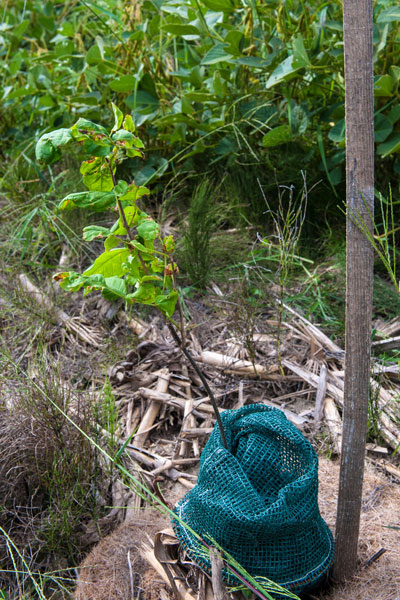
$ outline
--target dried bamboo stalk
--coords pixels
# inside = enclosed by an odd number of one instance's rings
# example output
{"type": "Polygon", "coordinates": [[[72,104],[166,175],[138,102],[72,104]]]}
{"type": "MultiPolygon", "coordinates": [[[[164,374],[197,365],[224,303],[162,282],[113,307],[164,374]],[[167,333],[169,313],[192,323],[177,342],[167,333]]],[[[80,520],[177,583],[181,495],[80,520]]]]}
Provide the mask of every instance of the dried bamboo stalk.
{"type": "MultiPolygon", "coordinates": [[[[181,436],[187,431],[196,427],[196,421],[192,413],[193,409],[193,400],[189,381],[185,386],[185,390],[187,398],[185,403],[183,419],[182,421],[181,436]]],[[[194,439],[191,445],[184,441],[182,441],[178,450],[178,456],[184,457],[188,455],[190,451],[190,447],[192,447],[194,456],[200,456],[200,452],[198,439],[194,439]]],[[[188,370],[186,365],[182,365],[182,373],[188,378],[188,370]]]]}
{"type": "Polygon", "coordinates": [[[371,351],[374,352],[382,352],[391,349],[396,349],[400,347],[400,336],[396,336],[391,338],[378,341],[375,341],[371,343],[371,351]]]}
{"type": "Polygon", "coordinates": [[[332,436],[335,451],[339,456],[341,453],[342,427],[342,421],[335,403],[333,399],[327,396],[325,400],[324,407],[324,411],[326,423],[330,432],[332,436]]]}
{"type": "MultiPolygon", "coordinates": [[[[154,550],[147,545],[145,545],[143,549],[143,555],[144,557],[155,571],[160,575],[164,582],[170,585],[170,582],[167,575],[159,562],[156,558],[154,554],[154,550]]],[[[197,600],[194,596],[189,593],[183,583],[177,578],[175,581],[181,600],[197,600]]]]}
{"type": "Polygon", "coordinates": [[[278,371],[279,367],[275,365],[268,367],[258,364],[254,364],[250,361],[237,359],[231,356],[209,351],[203,351],[197,359],[198,361],[208,365],[230,370],[238,374],[263,378],[268,378],[271,373],[278,371]]]}
{"type": "Polygon", "coordinates": [[[324,403],[326,394],[327,384],[327,371],[326,367],[323,363],[321,366],[315,401],[314,418],[315,423],[318,424],[323,416],[324,408],[324,403]]]}
{"type": "Polygon", "coordinates": [[[377,321],[375,324],[376,333],[376,337],[383,337],[388,338],[393,336],[400,331],[400,317],[396,316],[388,322],[377,321]]]}
{"type": "Polygon", "coordinates": [[[53,314],[59,324],[65,327],[69,332],[74,334],[78,338],[85,343],[92,346],[97,347],[101,347],[101,334],[91,327],[82,324],[81,320],[70,316],[62,310],[55,307],[51,299],[31,282],[29,278],[24,274],[20,274],[19,278],[22,288],[33,297],[40,306],[43,306],[53,314]]]}
{"type": "MultiPolygon", "coordinates": [[[[134,437],[135,439],[135,445],[142,447],[148,436],[148,431],[154,423],[159,413],[161,403],[155,399],[152,399],[142,420],[137,432],[134,437]]],[[[170,373],[167,368],[162,368],[158,373],[158,379],[156,389],[157,393],[166,393],[168,388],[170,373]]]]}
{"type": "Polygon", "coordinates": [[[343,350],[336,344],[325,334],[315,325],[296,311],[287,305],[283,304],[284,308],[302,322],[307,332],[314,340],[320,344],[322,348],[326,349],[334,354],[343,355],[343,350]]]}
{"type": "MultiPolygon", "coordinates": [[[[165,465],[168,459],[154,454],[141,448],[128,444],[127,448],[134,459],[139,463],[151,468],[153,470],[165,465]]],[[[187,488],[192,489],[195,485],[186,479],[191,476],[179,471],[172,466],[172,467],[166,469],[160,469],[164,474],[174,481],[178,481],[187,488]]],[[[147,471],[143,471],[144,474],[147,471]]]]}
{"type": "MultiPolygon", "coordinates": [[[[282,361],[283,367],[284,366],[297,375],[298,375],[301,380],[305,381],[314,388],[318,388],[319,378],[317,375],[312,373],[308,371],[296,364],[285,359],[282,361]]],[[[327,392],[338,402],[342,405],[343,403],[343,392],[339,388],[328,381],[327,386],[327,392]]]]}
{"type": "MultiPolygon", "coordinates": [[[[390,392],[381,387],[379,389],[379,407],[381,411],[380,418],[380,431],[384,440],[394,449],[398,448],[400,441],[400,430],[396,424],[396,415],[393,408],[394,404],[394,400],[390,392]]],[[[339,406],[343,407],[343,390],[338,387],[342,382],[337,376],[337,372],[328,371],[327,393],[332,397],[339,406]],[[332,384],[333,379],[337,385],[332,384]]],[[[282,364],[305,381],[315,388],[318,388],[318,377],[314,374],[299,366],[285,359],[282,364]]],[[[378,389],[378,383],[371,378],[371,385],[372,389],[378,389]]]]}

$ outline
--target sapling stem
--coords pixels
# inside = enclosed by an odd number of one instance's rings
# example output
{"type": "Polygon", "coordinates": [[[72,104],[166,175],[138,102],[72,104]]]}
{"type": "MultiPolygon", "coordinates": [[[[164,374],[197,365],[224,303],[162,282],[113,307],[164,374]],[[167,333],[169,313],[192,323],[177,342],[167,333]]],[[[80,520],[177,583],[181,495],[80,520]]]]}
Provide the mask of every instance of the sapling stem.
{"type": "MultiPolygon", "coordinates": [[[[181,344],[182,348],[186,348],[186,341],[185,324],[181,300],[180,302],[180,298],[178,295],[177,305],[179,316],[179,326],[181,334],[181,344]]],[[[176,279],[176,270],[174,269],[172,274],[172,278],[173,286],[175,291],[177,290],[176,279]]]]}
{"type": "Polygon", "coordinates": [[[212,392],[204,375],[193,358],[189,352],[186,347],[183,346],[182,341],[171,323],[167,323],[168,327],[175,342],[180,348],[183,353],[189,361],[192,366],[200,378],[203,384],[210,399],[214,412],[219,428],[221,436],[222,443],[225,449],[228,449],[224,430],[221,419],[213,392],[212,392]]]}
{"type": "MultiPolygon", "coordinates": [[[[125,213],[123,209],[122,204],[119,198],[117,200],[118,211],[121,218],[125,229],[126,229],[128,237],[132,241],[134,238],[131,232],[127,222],[125,213]]],[[[111,175],[113,183],[114,188],[116,187],[117,183],[110,161],[107,157],[105,159],[109,168],[111,175]]]]}

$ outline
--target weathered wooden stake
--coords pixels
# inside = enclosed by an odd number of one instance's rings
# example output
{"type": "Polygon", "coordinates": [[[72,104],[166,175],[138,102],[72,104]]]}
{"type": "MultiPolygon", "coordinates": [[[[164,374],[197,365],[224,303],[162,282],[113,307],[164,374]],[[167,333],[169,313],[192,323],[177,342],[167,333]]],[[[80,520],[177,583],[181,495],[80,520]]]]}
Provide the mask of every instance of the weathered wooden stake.
{"type": "Polygon", "coordinates": [[[370,243],[354,222],[360,219],[372,230],[374,198],[374,145],[373,98],[372,0],[343,0],[346,106],[346,161],[347,245],[346,328],[345,388],[344,395],[343,434],[336,532],[336,560],[333,571],[333,578],[341,581],[351,578],[356,567],[368,412],[372,299],[373,251],[370,243]]]}

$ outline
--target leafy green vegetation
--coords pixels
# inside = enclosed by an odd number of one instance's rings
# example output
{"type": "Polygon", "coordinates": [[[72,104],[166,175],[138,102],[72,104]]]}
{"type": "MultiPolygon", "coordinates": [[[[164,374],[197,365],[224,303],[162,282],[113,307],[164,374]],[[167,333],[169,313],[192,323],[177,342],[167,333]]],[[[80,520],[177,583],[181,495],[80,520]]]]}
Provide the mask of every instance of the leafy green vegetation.
{"type": "Polygon", "coordinates": [[[161,237],[159,224],[136,205],[139,199],[149,195],[149,189],[116,178],[117,166],[128,157],[143,156],[143,142],[134,134],[135,128],[131,115],[124,116],[113,103],[114,125],[110,132],[103,127],[86,119],[81,118],[70,128],[57,129],[42,136],[36,146],[36,157],[40,163],[51,164],[61,158],[61,148],[71,145],[81,144],[86,159],[81,164],[80,171],[86,191],[69,194],[58,204],[61,211],[79,208],[102,212],[112,208],[119,216],[111,228],[93,225],[84,228],[83,239],[89,242],[99,238],[104,240],[104,250],[96,259],[92,265],[81,274],[73,271],[60,273],[54,276],[64,290],[77,291],[83,287],[86,294],[94,290],[100,290],[105,298],[113,300],[121,298],[130,303],[146,304],[157,307],[170,321],[178,299],[176,287],[177,267],[173,259],[175,247],[173,236],[161,237]]]}
{"type": "MultiPolygon", "coordinates": [[[[11,159],[30,163],[35,140],[44,131],[59,127],[68,128],[82,114],[89,120],[107,122],[111,100],[130,113],[149,149],[146,161],[132,158],[128,167],[138,185],[143,185],[168,173],[224,168],[228,170],[256,166],[264,183],[273,184],[276,170],[280,184],[301,181],[298,165],[307,172],[310,183],[321,177],[334,198],[340,194],[344,172],[344,96],[341,3],[337,1],[328,4],[297,0],[253,3],[242,0],[188,0],[147,1],[127,7],[120,0],[107,0],[63,3],[9,0],[3,9],[0,45],[3,98],[1,139],[11,150],[11,159]]],[[[400,148],[398,89],[400,78],[396,3],[380,0],[375,3],[374,15],[376,126],[375,134],[380,180],[384,185],[389,172],[398,183],[400,164],[396,156],[400,148]]]]}

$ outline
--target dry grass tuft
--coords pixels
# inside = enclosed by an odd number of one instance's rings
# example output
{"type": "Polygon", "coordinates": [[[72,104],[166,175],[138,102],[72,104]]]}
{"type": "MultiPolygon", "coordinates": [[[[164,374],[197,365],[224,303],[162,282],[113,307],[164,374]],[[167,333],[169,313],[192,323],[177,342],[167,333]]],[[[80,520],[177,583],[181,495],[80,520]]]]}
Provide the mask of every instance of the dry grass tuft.
{"type": "MultiPolygon", "coordinates": [[[[400,596],[400,531],[387,526],[393,526],[400,527],[400,485],[393,483],[386,477],[378,472],[371,464],[367,463],[364,478],[363,509],[361,514],[359,548],[359,555],[360,567],[353,581],[346,584],[333,587],[325,592],[312,596],[320,600],[398,600],[400,596]],[[382,548],[388,549],[381,557],[367,568],[363,568],[364,563],[382,548]]],[[[332,530],[334,530],[340,462],[333,462],[326,459],[320,459],[319,482],[319,502],[322,516],[325,518],[332,530]]]]}
{"type": "Polygon", "coordinates": [[[169,598],[167,587],[156,572],[151,569],[146,561],[142,556],[142,544],[146,539],[146,534],[151,536],[159,529],[165,526],[165,521],[155,510],[146,510],[133,522],[123,523],[110,535],[104,538],[91,552],[79,567],[79,577],[75,596],[76,600],[130,600],[137,597],[143,600],[159,600],[160,597],[169,598]]]}
{"type": "Polygon", "coordinates": [[[81,545],[82,527],[93,518],[99,518],[105,511],[103,504],[108,504],[109,470],[105,470],[96,449],[64,415],[60,410],[67,412],[73,408],[73,418],[77,425],[89,434],[93,433],[93,411],[85,395],[72,396],[60,384],[56,373],[46,372],[43,367],[33,378],[21,375],[19,379],[0,379],[0,526],[5,530],[21,552],[21,564],[16,565],[5,538],[0,535],[0,562],[4,570],[0,574],[0,588],[14,590],[15,582],[13,571],[17,567],[24,571],[23,560],[34,571],[43,573],[76,564],[82,557],[81,545]]]}

